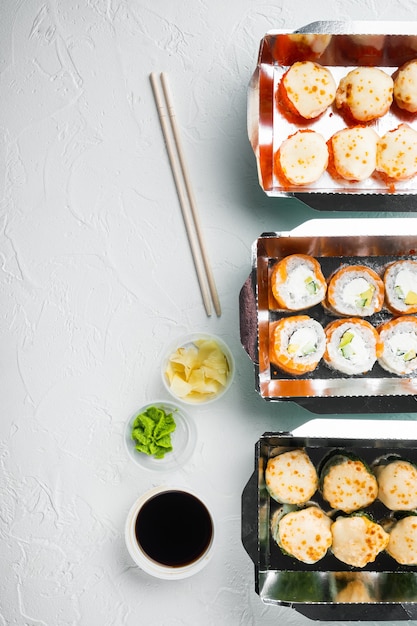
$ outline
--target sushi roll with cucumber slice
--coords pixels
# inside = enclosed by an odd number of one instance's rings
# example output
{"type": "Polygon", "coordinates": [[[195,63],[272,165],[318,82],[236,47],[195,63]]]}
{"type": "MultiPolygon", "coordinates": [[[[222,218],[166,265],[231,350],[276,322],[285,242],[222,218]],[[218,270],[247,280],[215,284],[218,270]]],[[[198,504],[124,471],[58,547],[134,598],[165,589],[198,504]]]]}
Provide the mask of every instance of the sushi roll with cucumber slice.
{"type": "Polygon", "coordinates": [[[265,471],[265,482],[267,490],[271,497],[278,502],[285,504],[302,505],[309,501],[317,490],[318,486],[318,477],[316,469],[307,453],[303,448],[298,449],[288,450],[268,460],[265,471]]]}
{"type": "Polygon", "coordinates": [[[417,370],[417,318],[413,316],[401,316],[388,321],[378,327],[379,341],[377,347],[377,359],[382,368],[391,373],[401,376],[414,374],[417,370]]]}
{"type": "Polygon", "coordinates": [[[271,289],[275,300],[281,309],[292,311],[298,311],[309,308],[321,302],[324,298],[326,293],[327,285],[319,263],[316,259],[308,255],[302,254],[294,254],[285,257],[276,263],[272,269],[271,278],[271,289]]]}
{"type": "Polygon", "coordinates": [[[410,461],[394,455],[390,455],[376,461],[373,466],[373,470],[376,476],[378,484],[378,499],[389,509],[393,511],[410,511],[417,508],[417,467],[410,461]]]}
{"type": "Polygon", "coordinates": [[[335,557],[340,561],[348,565],[355,567],[362,568],[370,563],[374,562],[377,556],[386,549],[389,541],[389,535],[380,524],[374,521],[368,514],[361,511],[347,516],[342,515],[337,517],[331,526],[332,542],[332,551],[335,557]]]}
{"type": "Polygon", "coordinates": [[[417,565],[417,512],[411,512],[398,514],[383,524],[384,530],[389,533],[389,542],[387,546],[386,551],[396,562],[402,565],[417,565]]]}
{"type": "Polygon", "coordinates": [[[270,325],[270,362],[285,372],[294,375],[302,375],[312,371],[317,367],[325,351],[326,343],[324,329],[318,321],[306,315],[298,315],[288,318],[283,318],[270,325]]]}
{"type": "Polygon", "coordinates": [[[325,329],[326,339],[326,349],[323,356],[324,362],[331,368],[348,375],[352,375],[363,374],[371,370],[377,358],[376,352],[379,336],[375,328],[368,322],[361,318],[342,318],[334,321],[328,324],[325,329]]]}
{"type": "Polygon", "coordinates": [[[417,261],[411,260],[399,260],[389,265],[385,271],[384,278],[386,306],[395,314],[400,315],[417,313],[417,261]]]}
{"type": "Polygon", "coordinates": [[[353,453],[342,450],[334,450],[322,462],[319,469],[319,487],[324,500],[334,509],[349,513],[365,508],[376,500],[378,493],[378,485],[376,477],[365,461],[353,453]]]}
{"type": "Polygon", "coordinates": [[[326,305],[333,313],[342,316],[367,317],[382,310],[384,302],[384,283],[378,274],[370,268],[363,265],[351,265],[339,268],[330,278],[328,283],[326,305]]]}
{"type": "Polygon", "coordinates": [[[306,564],[313,564],[322,559],[327,553],[332,543],[331,526],[331,519],[316,503],[311,503],[302,508],[286,505],[276,511],[271,520],[271,532],[274,539],[284,554],[293,557],[306,564]]]}

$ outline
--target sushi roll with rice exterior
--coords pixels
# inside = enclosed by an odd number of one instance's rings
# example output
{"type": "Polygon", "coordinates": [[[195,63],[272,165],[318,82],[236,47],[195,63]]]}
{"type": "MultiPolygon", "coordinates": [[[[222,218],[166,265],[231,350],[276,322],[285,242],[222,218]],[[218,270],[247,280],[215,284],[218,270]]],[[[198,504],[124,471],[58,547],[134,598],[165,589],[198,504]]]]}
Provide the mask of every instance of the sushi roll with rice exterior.
{"type": "Polygon", "coordinates": [[[377,328],[379,336],[377,348],[377,358],[378,362],[382,368],[389,372],[400,376],[411,375],[417,371],[417,318],[411,315],[406,315],[389,320],[377,328]]]}
{"type": "Polygon", "coordinates": [[[282,319],[270,325],[270,349],[269,354],[270,362],[286,373],[294,375],[303,375],[316,369],[323,355],[326,345],[324,329],[319,322],[306,315],[297,315],[292,317],[282,319]]]}
{"type": "Polygon", "coordinates": [[[363,265],[348,265],[340,268],[330,276],[328,283],[326,305],[332,312],[342,316],[368,317],[382,310],[384,302],[384,284],[382,280],[376,272],[370,268],[363,265]]]}
{"type": "Polygon", "coordinates": [[[376,500],[378,493],[378,485],[376,477],[369,466],[355,454],[346,451],[334,450],[329,456],[325,458],[319,469],[319,484],[322,495],[332,508],[348,514],[368,506],[376,500]]]}
{"type": "Polygon", "coordinates": [[[269,459],[265,471],[265,481],[266,487],[271,497],[275,500],[283,504],[301,505],[309,501],[317,490],[318,486],[318,475],[315,467],[304,449],[295,449],[283,452],[269,459]]]}
{"type": "Polygon", "coordinates": [[[347,516],[337,516],[331,526],[332,540],[332,551],[335,557],[342,562],[353,567],[363,568],[368,564],[374,562],[379,553],[385,550],[389,541],[389,535],[380,524],[372,520],[370,516],[362,512],[357,512],[347,516]]]}
{"type": "Polygon", "coordinates": [[[285,310],[296,311],[302,310],[313,306],[321,302],[324,298],[326,293],[327,285],[319,263],[315,258],[304,254],[293,254],[285,257],[277,262],[272,269],[271,278],[271,285],[272,293],[279,307],[285,310]]]}
{"type": "Polygon", "coordinates": [[[391,455],[385,458],[377,460],[372,468],[376,476],[378,483],[378,499],[389,509],[393,511],[410,511],[417,508],[417,467],[412,463],[405,459],[391,455]]]}
{"type": "Polygon", "coordinates": [[[336,108],[346,115],[351,120],[358,122],[369,122],[381,117],[387,113],[391,106],[393,98],[394,83],[392,77],[379,68],[373,67],[359,67],[352,70],[345,76],[341,79],[337,88],[335,100],[336,108]]]}
{"type": "Polygon", "coordinates": [[[417,312],[417,261],[411,260],[400,260],[392,263],[388,266],[384,274],[385,296],[386,306],[395,314],[412,314],[417,312]]]}
{"type": "Polygon", "coordinates": [[[311,503],[302,508],[293,507],[289,505],[285,505],[272,516],[271,523],[271,532],[274,539],[284,554],[291,556],[306,564],[313,564],[322,559],[326,554],[331,545],[332,540],[331,529],[331,519],[318,505],[311,503]]]}
{"type": "Polygon", "coordinates": [[[417,565],[417,513],[415,511],[407,513],[403,513],[383,524],[384,530],[389,533],[389,542],[387,546],[386,551],[396,562],[402,565],[417,565]]]}
{"type": "Polygon", "coordinates": [[[387,131],[379,140],[377,146],[376,169],[387,182],[393,181],[394,182],[410,179],[417,174],[417,131],[406,123],[402,123],[397,128],[387,131]]]}
{"type": "Polygon", "coordinates": [[[326,349],[323,356],[324,362],[331,368],[348,375],[354,375],[363,374],[371,370],[376,360],[376,350],[379,336],[376,330],[370,323],[363,319],[359,318],[342,318],[334,321],[328,324],[325,329],[326,339],[326,349]]]}

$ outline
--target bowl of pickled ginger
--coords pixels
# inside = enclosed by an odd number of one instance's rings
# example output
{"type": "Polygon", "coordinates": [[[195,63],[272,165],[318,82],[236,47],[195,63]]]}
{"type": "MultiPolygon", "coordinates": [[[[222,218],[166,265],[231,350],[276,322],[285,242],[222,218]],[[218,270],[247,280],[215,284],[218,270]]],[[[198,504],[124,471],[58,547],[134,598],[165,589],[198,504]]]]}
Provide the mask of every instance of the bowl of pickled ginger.
{"type": "Polygon", "coordinates": [[[162,365],[162,379],[167,390],[175,399],[188,404],[204,404],[218,399],[223,396],[230,387],[233,381],[235,369],[234,358],[227,344],[218,336],[202,333],[192,333],[192,334],[178,338],[167,348],[162,365]]]}

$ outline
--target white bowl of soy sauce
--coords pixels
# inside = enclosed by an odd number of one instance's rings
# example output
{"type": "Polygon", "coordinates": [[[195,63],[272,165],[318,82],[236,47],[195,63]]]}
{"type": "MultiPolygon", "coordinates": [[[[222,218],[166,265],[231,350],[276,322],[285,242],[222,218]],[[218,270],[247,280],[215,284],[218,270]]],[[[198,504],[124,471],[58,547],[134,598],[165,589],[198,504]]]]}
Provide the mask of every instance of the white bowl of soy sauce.
{"type": "Polygon", "coordinates": [[[180,579],[192,576],[204,568],[212,556],[215,537],[215,527],[213,518],[208,507],[201,497],[187,489],[176,487],[159,486],[149,491],[139,497],[129,511],[125,528],[125,540],[130,555],[136,564],[144,571],[153,576],[164,579],[180,579]]]}

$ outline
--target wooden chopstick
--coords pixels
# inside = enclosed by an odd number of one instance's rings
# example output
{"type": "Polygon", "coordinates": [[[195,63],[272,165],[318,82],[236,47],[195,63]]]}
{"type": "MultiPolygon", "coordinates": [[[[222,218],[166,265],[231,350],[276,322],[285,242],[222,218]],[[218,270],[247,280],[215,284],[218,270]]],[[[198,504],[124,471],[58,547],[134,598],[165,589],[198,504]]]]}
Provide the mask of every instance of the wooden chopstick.
{"type": "Polygon", "coordinates": [[[161,73],[160,77],[162,85],[162,89],[166,103],[165,107],[160,94],[156,75],[153,71],[150,77],[168,155],[179,199],[183,217],[203,300],[207,315],[211,316],[211,309],[210,294],[217,316],[221,315],[220,303],[214,279],[203,238],[199,217],[189,175],[187,169],[178,126],[176,119],[172,97],[166,73],[161,73]],[[173,143],[167,124],[167,110],[174,141],[173,143]],[[192,213],[188,211],[187,199],[192,213]],[[179,166],[175,157],[175,151],[178,158],[179,166]],[[184,193],[185,186],[186,196],[184,193]],[[207,282],[209,289],[208,293],[207,282]]]}

